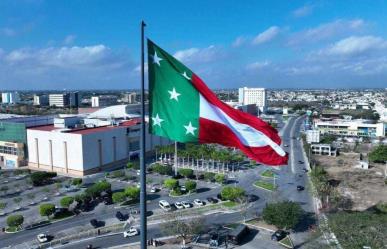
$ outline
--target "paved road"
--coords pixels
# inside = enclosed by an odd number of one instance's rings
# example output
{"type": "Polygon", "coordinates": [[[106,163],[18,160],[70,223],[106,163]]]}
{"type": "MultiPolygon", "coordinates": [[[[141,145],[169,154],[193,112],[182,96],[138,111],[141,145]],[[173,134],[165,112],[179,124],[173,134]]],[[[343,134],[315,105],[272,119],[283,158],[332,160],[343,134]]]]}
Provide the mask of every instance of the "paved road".
{"type": "MultiPolygon", "coordinates": [[[[296,185],[306,186],[307,179],[307,175],[302,172],[303,164],[299,164],[298,161],[303,159],[300,141],[291,138],[299,136],[299,130],[304,118],[290,118],[282,133],[283,143],[292,146],[285,148],[289,153],[291,158],[294,157],[294,160],[289,160],[289,165],[286,167],[278,167],[276,183],[279,190],[274,193],[257,188],[252,185],[256,181],[260,173],[270,167],[260,167],[253,169],[242,171],[237,174],[237,179],[241,179],[236,184],[246,189],[249,194],[257,194],[260,198],[248,211],[248,216],[252,217],[256,214],[261,212],[267,202],[275,200],[288,199],[294,201],[299,202],[306,211],[313,211],[312,201],[307,190],[300,192],[296,191],[296,185]]],[[[97,207],[94,212],[83,214],[67,220],[52,224],[48,226],[11,235],[7,234],[0,236],[1,246],[10,246],[30,241],[35,240],[38,233],[49,231],[49,234],[57,234],[68,228],[89,224],[89,220],[93,218],[104,219],[112,218],[118,209],[114,209],[105,207],[100,203],[101,207],[97,207]]],[[[134,242],[139,240],[139,236],[131,238],[123,238],[122,233],[104,238],[93,238],[92,244],[101,248],[107,248],[111,246],[134,242]]],[[[221,223],[222,224],[241,221],[243,218],[238,212],[231,214],[214,214],[206,217],[207,224],[221,223]]],[[[162,195],[162,198],[172,202],[179,200],[192,200],[196,198],[204,199],[210,196],[216,196],[219,192],[219,188],[205,188],[197,194],[187,197],[174,198],[162,195]]],[[[158,210],[158,201],[161,197],[159,193],[150,196],[152,200],[148,205],[148,210],[158,210]]],[[[152,237],[156,238],[162,236],[158,226],[149,226],[148,237],[152,237]]],[[[82,241],[84,242],[73,243],[63,246],[63,248],[85,248],[91,241],[82,241]]],[[[305,234],[301,233],[295,235],[296,241],[300,243],[304,240],[305,234]]],[[[120,209],[125,213],[126,209],[120,209]]]]}

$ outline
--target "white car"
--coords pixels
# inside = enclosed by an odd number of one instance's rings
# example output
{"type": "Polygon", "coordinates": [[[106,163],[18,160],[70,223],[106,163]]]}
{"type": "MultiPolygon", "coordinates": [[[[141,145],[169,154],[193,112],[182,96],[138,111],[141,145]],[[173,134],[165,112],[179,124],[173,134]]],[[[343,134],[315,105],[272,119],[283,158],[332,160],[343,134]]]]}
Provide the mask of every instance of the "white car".
{"type": "Polygon", "coordinates": [[[191,204],[190,203],[186,201],[182,201],[181,204],[182,204],[184,208],[190,208],[191,206],[191,204]]]}
{"type": "Polygon", "coordinates": [[[186,191],[186,187],[184,185],[180,187],[181,191],[185,192],[186,191]]]}
{"type": "Polygon", "coordinates": [[[43,234],[38,234],[37,236],[37,240],[41,243],[47,242],[48,240],[48,236],[46,234],[42,233],[43,234]]]}
{"type": "Polygon", "coordinates": [[[136,228],[132,227],[131,226],[129,230],[124,232],[123,234],[124,238],[129,237],[135,236],[139,234],[138,230],[136,228]]]}
{"type": "Polygon", "coordinates": [[[199,206],[203,206],[204,204],[200,199],[196,199],[192,202],[196,205],[199,206]]]}
{"type": "Polygon", "coordinates": [[[163,200],[160,200],[159,203],[160,208],[161,208],[165,211],[169,211],[171,210],[171,206],[170,205],[167,201],[163,200]]]}
{"type": "Polygon", "coordinates": [[[152,187],[150,191],[152,193],[156,193],[157,192],[157,188],[156,187],[152,187]]]}
{"type": "Polygon", "coordinates": [[[136,171],[137,175],[140,175],[141,171],[139,170],[136,171]]]}
{"type": "Polygon", "coordinates": [[[14,209],[14,211],[19,211],[23,208],[20,206],[16,206],[14,209]]]}
{"type": "Polygon", "coordinates": [[[0,212],[0,217],[3,216],[7,215],[8,214],[4,212],[0,212]]]}
{"type": "Polygon", "coordinates": [[[177,202],[174,204],[177,209],[183,209],[184,207],[181,202],[177,202]]]}

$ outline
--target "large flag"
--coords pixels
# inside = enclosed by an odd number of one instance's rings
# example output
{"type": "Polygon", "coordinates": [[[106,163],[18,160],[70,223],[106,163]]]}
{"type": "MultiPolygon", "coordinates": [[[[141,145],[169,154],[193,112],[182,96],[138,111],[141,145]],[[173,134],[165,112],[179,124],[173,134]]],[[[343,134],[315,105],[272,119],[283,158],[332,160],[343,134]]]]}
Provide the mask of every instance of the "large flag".
{"type": "Polygon", "coordinates": [[[275,129],[265,122],[254,116],[237,110],[222,102],[205,84],[202,80],[183,64],[148,39],[148,60],[150,112],[150,133],[161,136],[180,142],[215,143],[239,149],[252,159],[268,165],[282,165],[287,164],[288,156],[280,146],[281,140],[275,129]]]}

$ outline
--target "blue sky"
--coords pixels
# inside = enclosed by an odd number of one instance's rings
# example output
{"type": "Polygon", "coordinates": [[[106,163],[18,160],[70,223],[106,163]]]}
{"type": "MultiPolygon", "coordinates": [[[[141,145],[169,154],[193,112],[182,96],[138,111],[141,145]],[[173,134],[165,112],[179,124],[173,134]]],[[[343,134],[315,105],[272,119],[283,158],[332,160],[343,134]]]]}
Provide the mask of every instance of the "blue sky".
{"type": "Polygon", "coordinates": [[[202,0],[192,1],[89,1],[1,0],[0,5],[0,89],[112,89],[139,88],[139,23],[142,18],[147,24],[146,35],[191,68],[212,88],[234,88],[242,86],[250,86],[274,88],[330,88],[387,87],[387,1],[375,0],[371,1],[274,1],[206,1],[202,0]]]}

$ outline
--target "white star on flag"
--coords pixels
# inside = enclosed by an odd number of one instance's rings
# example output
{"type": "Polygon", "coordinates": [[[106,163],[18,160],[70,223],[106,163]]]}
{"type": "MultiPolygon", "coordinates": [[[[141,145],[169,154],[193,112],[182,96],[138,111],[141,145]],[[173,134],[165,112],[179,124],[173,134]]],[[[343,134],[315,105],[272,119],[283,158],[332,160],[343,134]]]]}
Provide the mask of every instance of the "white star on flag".
{"type": "Polygon", "coordinates": [[[186,135],[190,133],[190,134],[195,135],[194,132],[197,128],[192,126],[191,122],[188,122],[190,123],[186,126],[184,126],[186,130],[186,135]]]}
{"type": "Polygon", "coordinates": [[[188,80],[192,80],[191,79],[187,74],[185,70],[182,74],[182,76],[188,80]]]}
{"type": "Polygon", "coordinates": [[[150,56],[153,58],[153,62],[154,64],[158,64],[159,67],[160,65],[160,61],[163,60],[162,58],[158,57],[157,52],[156,54],[156,50],[153,56],[150,56]]]}
{"type": "Polygon", "coordinates": [[[156,117],[152,117],[153,123],[153,125],[159,125],[157,126],[161,127],[161,122],[165,121],[164,120],[160,118],[158,114],[156,114],[156,117]]]}
{"type": "Polygon", "coordinates": [[[178,96],[182,95],[181,94],[177,92],[176,91],[174,87],[172,90],[173,91],[168,91],[170,95],[170,99],[176,99],[174,100],[178,101],[178,96]]]}

